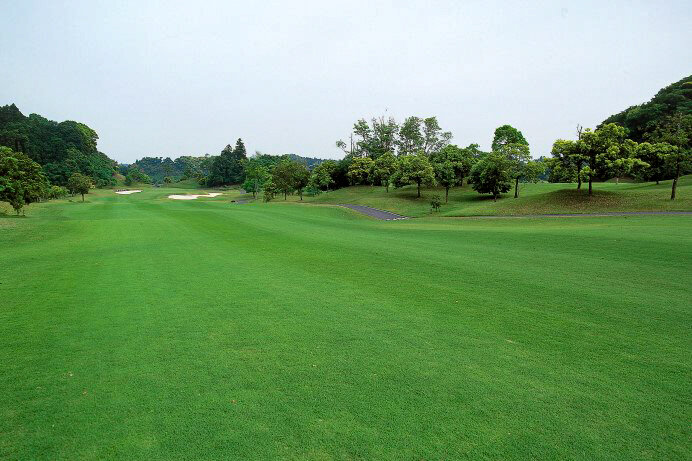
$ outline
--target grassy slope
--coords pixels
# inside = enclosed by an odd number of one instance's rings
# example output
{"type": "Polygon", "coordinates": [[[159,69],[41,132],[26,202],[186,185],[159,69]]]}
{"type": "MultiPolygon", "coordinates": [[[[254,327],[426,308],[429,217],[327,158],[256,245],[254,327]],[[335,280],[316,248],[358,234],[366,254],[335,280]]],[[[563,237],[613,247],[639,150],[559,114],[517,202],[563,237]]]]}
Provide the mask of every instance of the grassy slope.
{"type": "Polygon", "coordinates": [[[55,202],[30,206],[27,218],[0,217],[0,421],[0,458],[95,459],[255,458],[364,459],[462,458],[483,459],[690,459],[690,322],[692,218],[674,216],[537,220],[466,221],[425,219],[384,223],[365,219],[345,209],[271,204],[230,205],[223,198],[174,203],[163,188],[124,197],[98,190],[85,203],[55,202]]]}
{"type": "MultiPolygon", "coordinates": [[[[543,183],[535,184],[520,184],[520,199],[513,199],[513,190],[494,203],[491,197],[478,194],[467,185],[450,191],[449,203],[444,205],[439,214],[445,216],[578,213],[613,211],[692,211],[692,175],[681,179],[678,191],[678,198],[674,201],[669,200],[671,181],[666,181],[657,186],[653,183],[599,183],[594,185],[595,195],[589,199],[586,186],[580,191],[576,191],[576,185],[543,183]]],[[[416,198],[416,188],[411,186],[400,189],[390,189],[389,194],[382,187],[356,186],[321,194],[315,197],[305,197],[305,201],[317,203],[345,203],[366,205],[399,213],[410,216],[425,216],[430,214],[430,198],[435,192],[444,199],[444,189],[423,189],[421,200],[416,198]]],[[[297,201],[298,197],[292,197],[288,200],[297,201]]]]}

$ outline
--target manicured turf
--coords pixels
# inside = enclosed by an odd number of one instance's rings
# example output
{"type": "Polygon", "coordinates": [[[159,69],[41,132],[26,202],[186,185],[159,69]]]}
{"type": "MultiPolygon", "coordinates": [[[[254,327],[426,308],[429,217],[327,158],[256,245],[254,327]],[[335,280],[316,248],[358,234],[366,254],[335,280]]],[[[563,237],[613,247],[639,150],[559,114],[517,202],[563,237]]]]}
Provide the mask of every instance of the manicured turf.
{"type": "Polygon", "coordinates": [[[87,195],[87,203],[60,201],[29,206],[26,218],[0,217],[0,458],[19,459],[585,459],[691,459],[691,386],[692,216],[676,216],[500,220],[419,219],[389,222],[374,221],[347,209],[276,203],[230,204],[226,197],[179,202],[164,198],[174,190],[151,189],[125,197],[106,190],[87,195]]]}
{"type": "MultiPolygon", "coordinates": [[[[532,183],[520,184],[520,198],[513,199],[513,191],[504,195],[495,203],[490,196],[477,194],[469,185],[451,190],[449,200],[436,215],[447,216],[538,214],[583,213],[618,211],[692,211],[692,175],[681,178],[676,201],[670,201],[671,181],[662,181],[658,186],[654,183],[594,183],[594,196],[588,197],[587,183],[580,191],[576,190],[576,184],[532,183]]],[[[422,189],[422,198],[418,199],[415,186],[409,186],[399,189],[390,189],[388,194],[383,187],[355,186],[321,194],[315,197],[305,197],[304,201],[320,203],[345,203],[370,206],[409,216],[426,216],[431,214],[430,200],[433,194],[439,194],[444,202],[444,189],[438,188],[422,189]]],[[[298,197],[289,197],[289,200],[296,201],[298,197]]]]}

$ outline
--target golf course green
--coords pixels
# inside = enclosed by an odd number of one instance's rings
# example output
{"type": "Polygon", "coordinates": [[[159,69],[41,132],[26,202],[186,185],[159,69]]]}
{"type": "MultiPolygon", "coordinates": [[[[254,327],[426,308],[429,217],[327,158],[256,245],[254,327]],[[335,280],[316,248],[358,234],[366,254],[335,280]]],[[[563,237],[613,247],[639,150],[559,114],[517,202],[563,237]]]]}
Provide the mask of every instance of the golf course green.
{"type": "Polygon", "coordinates": [[[0,459],[489,459],[687,459],[691,458],[692,378],[692,216],[639,216],[515,219],[421,218],[389,222],[377,221],[347,209],[326,205],[326,193],[322,205],[275,202],[231,203],[237,191],[213,198],[179,201],[167,199],[181,190],[145,188],[140,194],[117,195],[111,190],[90,191],[83,203],[77,198],[30,205],[24,217],[0,213],[0,459]]]}

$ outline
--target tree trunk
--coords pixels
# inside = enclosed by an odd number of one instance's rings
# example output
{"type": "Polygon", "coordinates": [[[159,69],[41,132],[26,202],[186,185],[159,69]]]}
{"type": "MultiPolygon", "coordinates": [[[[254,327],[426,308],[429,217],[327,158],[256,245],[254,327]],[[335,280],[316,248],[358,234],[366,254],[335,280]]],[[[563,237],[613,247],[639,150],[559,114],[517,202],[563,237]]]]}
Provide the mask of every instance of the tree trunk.
{"type": "Polygon", "coordinates": [[[446,187],[446,192],[445,203],[448,203],[448,199],[449,187],[446,187]]]}
{"type": "Polygon", "coordinates": [[[287,193],[285,192],[284,196],[285,194],[285,202],[287,199],[287,193]]]}
{"type": "Polygon", "coordinates": [[[519,180],[518,176],[515,180],[515,193],[514,198],[518,198],[519,194],[518,193],[519,180]]]}
{"type": "Polygon", "coordinates": [[[659,179],[656,179],[656,185],[659,185],[659,179]]]}
{"type": "Polygon", "coordinates": [[[674,200],[676,197],[676,189],[679,176],[680,172],[680,163],[679,160],[676,164],[676,173],[672,183],[671,200],[674,200]]]}
{"type": "Polygon", "coordinates": [[[82,198],[83,203],[84,201],[84,194],[81,194],[82,198]]]}
{"type": "Polygon", "coordinates": [[[493,197],[494,202],[496,202],[497,194],[496,195],[494,192],[493,197]]]}
{"type": "Polygon", "coordinates": [[[418,192],[417,197],[419,198],[421,197],[420,193],[420,189],[421,183],[419,182],[421,181],[417,182],[418,189],[417,190],[418,192]]]}
{"type": "Polygon", "coordinates": [[[619,183],[619,176],[616,176],[616,185],[620,184],[619,183]]]}
{"type": "Polygon", "coordinates": [[[577,190],[580,190],[582,185],[580,171],[581,173],[581,163],[579,162],[577,166],[577,177],[578,181],[577,186],[577,190]]]}
{"type": "Polygon", "coordinates": [[[593,175],[589,174],[588,192],[589,196],[593,195],[592,194],[592,176],[593,175]]]}
{"type": "Polygon", "coordinates": [[[303,195],[302,190],[299,195],[300,197],[301,202],[303,199],[303,195]]]}
{"type": "Polygon", "coordinates": [[[387,182],[385,188],[386,186],[386,191],[388,194],[389,186],[389,182],[387,182]]]}

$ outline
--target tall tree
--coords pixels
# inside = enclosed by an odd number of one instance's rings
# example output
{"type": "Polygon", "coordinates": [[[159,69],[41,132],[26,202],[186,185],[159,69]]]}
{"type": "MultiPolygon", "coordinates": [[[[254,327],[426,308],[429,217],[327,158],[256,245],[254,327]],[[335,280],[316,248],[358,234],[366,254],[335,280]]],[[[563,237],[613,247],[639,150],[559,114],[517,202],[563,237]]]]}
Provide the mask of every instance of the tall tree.
{"type": "Polygon", "coordinates": [[[593,189],[592,184],[595,177],[608,175],[608,162],[613,160],[619,156],[620,150],[620,146],[624,140],[625,132],[624,128],[613,123],[609,123],[601,127],[594,131],[587,129],[582,133],[581,139],[577,142],[579,152],[586,157],[588,164],[585,170],[589,180],[589,195],[593,195],[593,189]]]}
{"type": "Polygon", "coordinates": [[[515,180],[515,191],[514,198],[519,198],[519,182],[522,177],[534,169],[534,165],[528,166],[531,162],[531,157],[528,145],[521,143],[510,143],[508,144],[499,144],[496,152],[497,152],[503,155],[508,159],[510,167],[510,176],[515,180]]]}
{"type": "Polygon", "coordinates": [[[309,184],[310,178],[310,171],[304,163],[300,162],[294,162],[294,184],[295,190],[298,194],[302,202],[303,198],[303,195],[306,188],[309,184]]]}
{"type": "Polygon", "coordinates": [[[671,199],[675,199],[677,186],[680,175],[689,170],[692,153],[692,113],[685,114],[678,112],[661,120],[647,137],[655,141],[666,143],[676,148],[666,154],[667,163],[673,172],[673,180],[671,194],[671,199]]]}
{"type": "Polygon", "coordinates": [[[422,147],[423,153],[429,156],[430,155],[438,152],[448,145],[452,137],[452,133],[448,131],[447,132],[443,132],[439,125],[439,124],[435,116],[426,118],[423,120],[422,135],[422,147]]]}
{"type": "Polygon", "coordinates": [[[421,119],[414,116],[412,116],[405,119],[399,130],[399,138],[397,142],[398,152],[398,156],[408,155],[412,155],[420,152],[423,147],[423,137],[421,133],[421,119]]]}
{"type": "Polygon", "coordinates": [[[474,160],[469,152],[464,149],[460,149],[458,146],[449,144],[440,150],[434,153],[429,157],[434,170],[437,183],[445,188],[445,203],[448,203],[448,196],[450,188],[463,185],[463,178],[467,177],[474,162],[474,160]]]}
{"type": "Polygon", "coordinates": [[[243,182],[244,176],[244,166],[247,159],[246,150],[242,141],[239,137],[234,148],[228,145],[223,149],[220,155],[213,160],[208,181],[209,185],[214,186],[220,186],[243,182]]]}
{"type": "Polygon", "coordinates": [[[473,189],[482,194],[491,194],[495,202],[499,195],[508,191],[511,189],[511,177],[510,172],[513,166],[510,160],[504,154],[497,152],[492,152],[478,161],[473,167],[470,174],[470,179],[473,189]]]}
{"type": "Polygon", "coordinates": [[[25,205],[38,201],[45,195],[48,188],[48,184],[40,165],[29,158],[26,154],[18,152],[13,152],[10,148],[6,147],[0,146],[0,201],[8,202],[13,208],[18,215],[25,205]]]}
{"type": "Polygon", "coordinates": [[[495,130],[491,148],[494,151],[500,151],[503,146],[510,144],[520,144],[528,146],[529,145],[522,133],[517,129],[507,124],[499,127],[495,130]]]}
{"type": "Polygon", "coordinates": [[[272,182],[278,191],[284,194],[285,201],[287,199],[287,195],[296,190],[296,162],[289,160],[283,160],[276,165],[275,165],[271,173],[272,177],[272,182]]]}
{"type": "Polygon", "coordinates": [[[253,194],[253,198],[255,198],[266,180],[268,179],[269,175],[268,169],[255,158],[250,158],[247,163],[246,168],[246,175],[245,180],[242,186],[244,190],[253,194]]]}
{"type": "Polygon", "coordinates": [[[369,157],[355,158],[348,167],[348,176],[352,185],[367,184],[371,182],[374,165],[375,162],[369,157]]]}
{"type": "Polygon", "coordinates": [[[386,192],[388,192],[391,180],[396,170],[396,158],[391,151],[387,151],[375,160],[373,170],[373,180],[386,187],[386,192]]]}
{"type": "Polygon", "coordinates": [[[311,183],[321,190],[329,190],[329,188],[334,182],[333,176],[337,168],[337,163],[331,160],[327,160],[313,168],[311,176],[311,183]]]}
{"type": "Polygon", "coordinates": [[[397,187],[408,184],[417,184],[417,197],[421,198],[420,190],[422,185],[433,185],[435,181],[434,171],[427,156],[421,152],[414,155],[406,155],[402,156],[397,159],[397,169],[394,176],[394,182],[397,187]]]}
{"type": "Polygon", "coordinates": [[[70,177],[68,181],[67,187],[69,191],[73,194],[81,194],[83,203],[85,194],[88,194],[92,184],[91,178],[88,177],[79,173],[73,173],[70,177]]]}

